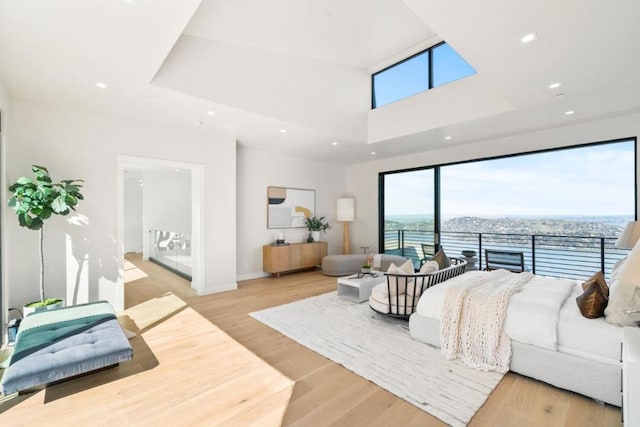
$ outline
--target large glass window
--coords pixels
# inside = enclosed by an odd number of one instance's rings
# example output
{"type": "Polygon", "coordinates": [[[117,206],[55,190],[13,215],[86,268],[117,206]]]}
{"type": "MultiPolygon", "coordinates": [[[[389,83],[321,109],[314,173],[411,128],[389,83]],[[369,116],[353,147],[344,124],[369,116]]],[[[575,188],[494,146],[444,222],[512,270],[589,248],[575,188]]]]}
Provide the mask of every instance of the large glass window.
{"type": "Polygon", "coordinates": [[[433,245],[434,241],[435,224],[434,169],[423,169],[421,170],[388,174],[384,176],[384,253],[398,254],[413,259],[415,267],[419,267],[420,259],[424,258],[422,243],[433,245]]]}
{"type": "Polygon", "coordinates": [[[628,251],[615,247],[615,241],[627,222],[636,219],[636,138],[604,143],[446,165],[428,167],[422,170],[401,171],[382,174],[384,207],[381,217],[384,228],[384,248],[406,248],[434,241],[433,234],[449,256],[460,256],[463,249],[476,251],[477,267],[483,268],[483,249],[496,249],[520,252],[524,255],[526,269],[535,273],[564,277],[584,279],[601,269],[608,275],[614,262],[626,255],[628,251]],[[415,227],[419,218],[435,218],[433,227],[424,230],[415,227]],[[386,195],[388,191],[405,195],[401,198],[386,195]],[[427,186],[434,186],[432,191],[424,191],[427,186]],[[422,211],[413,202],[419,201],[422,211]],[[404,214],[405,222],[398,221],[404,214]]]}
{"type": "Polygon", "coordinates": [[[372,108],[377,108],[408,97],[476,73],[475,70],[446,43],[441,43],[391,66],[372,75],[372,108]]]}

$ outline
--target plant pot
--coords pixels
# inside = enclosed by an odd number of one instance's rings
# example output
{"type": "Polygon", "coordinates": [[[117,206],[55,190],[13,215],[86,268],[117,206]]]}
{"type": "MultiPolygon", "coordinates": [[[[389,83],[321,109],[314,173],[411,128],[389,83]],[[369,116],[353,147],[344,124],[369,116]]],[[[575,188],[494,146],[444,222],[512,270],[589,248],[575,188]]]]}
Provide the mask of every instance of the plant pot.
{"type": "Polygon", "coordinates": [[[311,234],[314,242],[319,242],[320,240],[320,232],[318,231],[312,231],[311,234]]]}
{"type": "Polygon", "coordinates": [[[362,267],[361,269],[361,273],[366,274],[370,274],[372,270],[372,268],[370,267],[362,267]]]}
{"type": "Polygon", "coordinates": [[[23,316],[25,317],[29,314],[36,312],[58,308],[61,308],[65,306],[65,303],[63,299],[59,299],[59,301],[55,303],[44,306],[30,307],[28,306],[31,304],[39,302],[40,301],[35,301],[28,304],[23,307],[23,316]]]}

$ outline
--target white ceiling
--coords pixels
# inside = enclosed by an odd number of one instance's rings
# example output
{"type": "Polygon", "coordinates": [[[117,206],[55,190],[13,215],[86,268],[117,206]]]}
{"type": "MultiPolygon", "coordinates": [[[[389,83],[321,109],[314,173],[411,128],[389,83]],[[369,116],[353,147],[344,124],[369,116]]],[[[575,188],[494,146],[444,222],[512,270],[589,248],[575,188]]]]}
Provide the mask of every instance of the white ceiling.
{"type": "Polygon", "coordinates": [[[241,144],[320,160],[347,163],[362,161],[374,149],[378,158],[437,148],[450,144],[474,143],[491,138],[640,111],[639,0],[565,0],[558,2],[495,0],[476,1],[468,0],[225,0],[0,0],[0,76],[13,96],[155,123],[169,123],[205,132],[218,126],[234,129],[241,144]],[[477,70],[480,77],[513,106],[512,110],[368,145],[367,128],[370,98],[370,73],[442,39],[447,41],[477,70]],[[522,46],[520,37],[535,30],[540,39],[522,46]],[[551,91],[546,85],[561,80],[563,87],[551,91]],[[95,88],[98,80],[108,84],[107,90],[95,88]],[[566,110],[576,110],[574,116],[563,115],[566,110]]]}

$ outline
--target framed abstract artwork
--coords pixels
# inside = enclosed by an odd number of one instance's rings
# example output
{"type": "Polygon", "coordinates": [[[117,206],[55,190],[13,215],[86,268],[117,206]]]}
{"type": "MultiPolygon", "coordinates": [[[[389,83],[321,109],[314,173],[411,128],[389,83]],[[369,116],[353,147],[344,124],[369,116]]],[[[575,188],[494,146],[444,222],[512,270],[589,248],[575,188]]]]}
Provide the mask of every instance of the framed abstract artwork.
{"type": "Polygon", "coordinates": [[[267,190],[268,202],[268,207],[267,224],[269,229],[278,228],[301,228],[306,227],[304,220],[315,215],[315,191],[313,190],[270,186],[267,190]]]}

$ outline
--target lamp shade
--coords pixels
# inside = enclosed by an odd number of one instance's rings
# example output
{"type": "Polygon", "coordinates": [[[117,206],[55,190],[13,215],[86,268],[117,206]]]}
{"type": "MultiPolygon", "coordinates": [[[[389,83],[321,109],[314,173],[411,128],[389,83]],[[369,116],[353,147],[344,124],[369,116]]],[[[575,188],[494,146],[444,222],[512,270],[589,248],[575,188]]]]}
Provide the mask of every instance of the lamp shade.
{"type": "Polygon", "coordinates": [[[630,253],[619,274],[617,280],[621,283],[625,283],[635,285],[637,286],[640,285],[640,242],[634,246],[634,247],[630,253]]]}
{"type": "Polygon", "coordinates": [[[640,221],[630,221],[625,228],[617,240],[616,239],[615,246],[618,248],[629,249],[633,248],[640,238],[640,221]]]}
{"type": "Polygon", "coordinates": [[[337,221],[345,221],[349,222],[354,221],[355,217],[355,200],[352,198],[340,198],[337,202],[337,221]]]}

